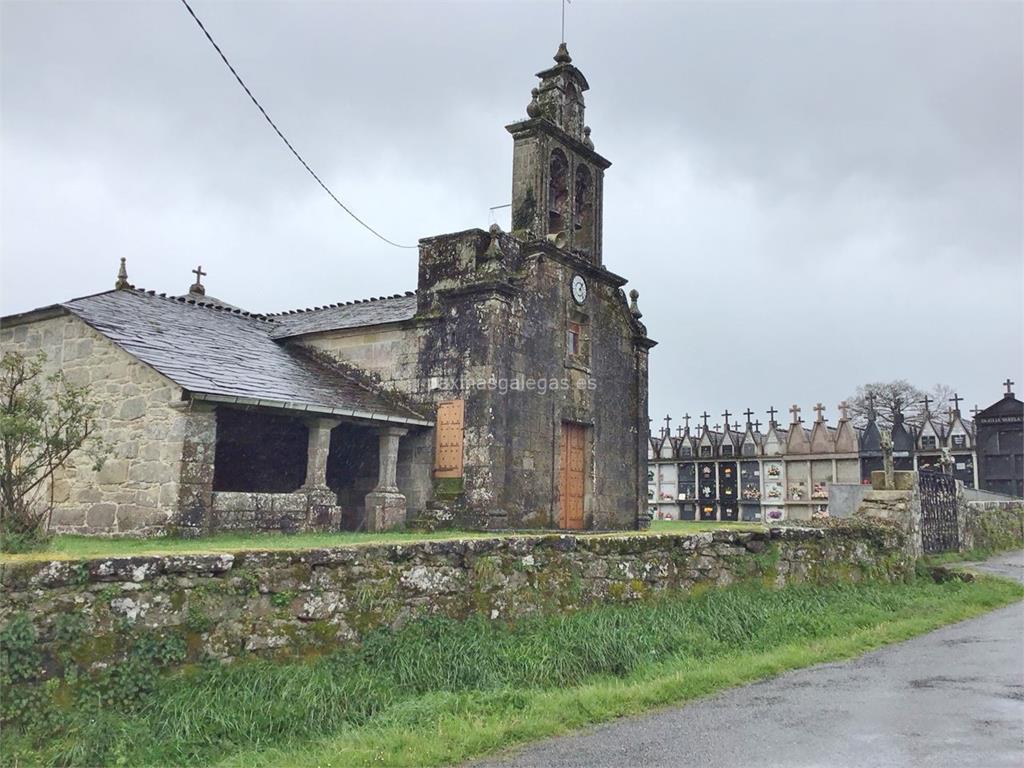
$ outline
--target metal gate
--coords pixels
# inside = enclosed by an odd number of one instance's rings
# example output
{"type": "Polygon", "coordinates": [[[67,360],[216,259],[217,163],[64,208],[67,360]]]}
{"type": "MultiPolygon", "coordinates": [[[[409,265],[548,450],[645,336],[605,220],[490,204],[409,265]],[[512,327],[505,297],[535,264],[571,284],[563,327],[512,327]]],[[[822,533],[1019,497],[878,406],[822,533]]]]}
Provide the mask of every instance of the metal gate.
{"type": "Polygon", "coordinates": [[[921,501],[921,521],[923,546],[924,552],[928,554],[959,550],[959,531],[957,513],[956,482],[954,477],[940,472],[919,471],[919,485],[921,501]]]}

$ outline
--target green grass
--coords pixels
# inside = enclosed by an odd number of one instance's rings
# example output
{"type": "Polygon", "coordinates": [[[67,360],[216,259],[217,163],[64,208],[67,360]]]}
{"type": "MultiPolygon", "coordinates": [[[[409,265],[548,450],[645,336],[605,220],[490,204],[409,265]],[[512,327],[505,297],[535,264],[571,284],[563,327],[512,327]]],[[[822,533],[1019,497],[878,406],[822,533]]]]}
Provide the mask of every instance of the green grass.
{"type": "Polygon", "coordinates": [[[559,734],[585,725],[687,699],[805,665],[848,657],[1020,599],[1024,588],[1004,581],[980,578],[972,582],[843,585],[826,587],[796,586],[777,591],[749,585],[682,596],[670,594],[650,603],[602,606],[567,615],[531,618],[510,625],[477,617],[463,622],[433,619],[370,635],[362,646],[302,663],[276,664],[262,661],[182,670],[165,678],[138,711],[126,712],[80,706],[64,711],[58,725],[19,734],[8,725],[0,736],[0,752],[8,764],[293,766],[440,765],[456,763],[528,740],[559,734]]]}
{"type": "MultiPolygon", "coordinates": [[[[513,534],[509,532],[492,532],[443,530],[434,532],[339,533],[226,533],[191,539],[164,537],[146,539],[134,538],[107,538],[72,535],[57,535],[41,549],[18,554],[0,553],[0,563],[149,555],[184,554],[277,550],[297,550],[341,546],[419,542],[418,541],[500,537],[513,534]]],[[[687,522],[655,521],[648,533],[689,533],[720,529],[741,530],[765,530],[764,526],[752,523],[687,522]]],[[[575,532],[582,535],[643,535],[648,532],[623,531],[595,533],[575,532]]],[[[520,535],[535,534],[559,534],[558,530],[516,531],[520,535]]]]}
{"type": "Polygon", "coordinates": [[[498,534],[447,530],[435,532],[337,533],[304,533],[290,534],[268,533],[224,533],[193,539],[165,537],[145,539],[133,538],[106,538],[72,535],[57,535],[42,549],[25,553],[0,555],[0,562],[37,561],[59,559],[78,559],[142,555],[214,553],[248,551],[307,549],[365,544],[398,543],[421,541],[492,537],[498,534]]]}
{"type": "Polygon", "coordinates": [[[751,531],[765,531],[769,527],[761,523],[753,522],[729,522],[695,521],[655,520],[651,522],[650,531],[654,533],[684,533],[720,530],[751,531]]]}

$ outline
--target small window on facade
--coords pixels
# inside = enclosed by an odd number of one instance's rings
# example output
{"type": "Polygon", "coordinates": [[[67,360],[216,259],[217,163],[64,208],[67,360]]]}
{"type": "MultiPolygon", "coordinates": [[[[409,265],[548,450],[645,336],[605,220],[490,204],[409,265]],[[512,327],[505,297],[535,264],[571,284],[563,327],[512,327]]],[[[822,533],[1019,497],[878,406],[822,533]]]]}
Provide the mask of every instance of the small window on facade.
{"type": "Polygon", "coordinates": [[[688,446],[682,446],[680,449],[680,456],[687,457],[692,457],[692,448],[688,446]]]}
{"type": "Polygon", "coordinates": [[[568,355],[579,355],[581,352],[581,343],[582,329],[580,324],[575,322],[570,321],[567,326],[566,347],[568,355]]]}
{"type": "Polygon", "coordinates": [[[952,446],[955,448],[966,448],[966,435],[952,435],[952,446]]]}
{"type": "Polygon", "coordinates": [[[734,449],[732,445],[724,445],[722,448],[722,456],[732,456],[734,452],[734,449]]]}
{"type": "Polygon", "coordinates": [[[751,456],[755,455],[756,450],[756,446],[749,443],[745,443],[742,448],[742,452],[744,456],[751,456]]]}
{"type": "Polygon", "coordinates": [[[712,450],[711,446],[700,446],[700,455],[703,457],[708,457],[712,455],[712,450]]]}
{"type": "Polygon", "coordinates": [[[936,449],[936,436],[922,436],[922,449],[936,449]]]}

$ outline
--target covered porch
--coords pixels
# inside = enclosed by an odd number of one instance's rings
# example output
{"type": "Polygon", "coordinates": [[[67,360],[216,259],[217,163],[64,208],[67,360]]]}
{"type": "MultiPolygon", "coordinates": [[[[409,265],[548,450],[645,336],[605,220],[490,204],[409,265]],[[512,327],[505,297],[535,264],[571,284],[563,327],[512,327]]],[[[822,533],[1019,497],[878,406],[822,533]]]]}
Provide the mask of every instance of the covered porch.
{"type": "Polygon", "coordinates": [[[182,526],[197,534],[236,530],[293,532],[306,531],[384,531],[405,525],[408,511],[422,509],[429,491],[431,431],[429,422],[414,419],[374,418],[318,413],[271,406],[203,400],[191,404],[197,426],[186,439],[182,475],[182,526]]]}

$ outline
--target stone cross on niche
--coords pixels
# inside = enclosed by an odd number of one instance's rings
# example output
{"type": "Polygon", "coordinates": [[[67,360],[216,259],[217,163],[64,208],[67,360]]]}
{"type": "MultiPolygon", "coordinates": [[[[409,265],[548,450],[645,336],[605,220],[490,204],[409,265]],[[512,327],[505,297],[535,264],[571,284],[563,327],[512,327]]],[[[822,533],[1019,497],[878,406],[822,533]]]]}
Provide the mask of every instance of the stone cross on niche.
{"type": "Polygon", "coordinates": [[[749,406],[748,408],[744,413],[746,420],[747,425],[749,426],[751,422],[751,416],[753,415],[753,411],[749,409],[749,406]]]}
{"type": "Polygon", "coordinates": [[[685,426],[688,431],[689,428],[689,421],[691,417],[688,413],[685,413],[683,418],[685,426]]]}
{"type": "Polygon", "coordinates": [[[758,433],[761,425],[761,423],[759,420],[755,420],[753,423],[754,431],[758,433]]]}
{"type": "Polygon", "coordinates": [[[981,412],[977,405],[978,404],[975,404],[971,412],[972,416],[976,418],[979,413],[981,412]]]}
{"type": "Polygon", "coordinates": [[[705,429],[707,428],[710,415],[705,411],[701,416],[703,420],[703,425],[705,429]]]}
{"type": "Polygon", "coordinates": [[[770,418],[769,424],[775,424],[775,417],[777,410],[773,406],[768,409],[767,413],[770,418]]]}
{"type": "Polygon", "coordinates": [[[1006,389],[1006,395],[1009,396],[1013,395],[1012,386],[1016,383],[1008,378],[1007,378],[1005,382],[1003,383],[1006,389]]]}
{"type": "Polygon", "coordinates": [[[949,401],[954,403],[953,412],[958,414],[960,410],[959,408],[959,404],[962,399],[958,394],[959,393],[954,393],[954,396],[949,401]]]}
{"type": "Polygon", "coordinates": [[[716,423],[713,428],[715,432],[716,431],[717,432],[721,430],[721,425],[717,423],[716,423]]]}
{"type": "Polygon", "coordinates": [[[729,422],[729,418],[732,414],[726,410],[725,410],[723,414],[722,414],[724,418],[726,426],[728,427],[729,422]]]}
{"type": "Polygon", "coordinates": [[[848,402],[844,400],[838,405],[841,415],[841,420],[848,420],[848,414],[849,406],[848,402]]]}
{"type": "Polygon", "coordinates": [[[824,410],[824,406],[819,402],[812,408],[816,413],[816,421],[820,422],[824,422],[823,414],[824,410]]]}
{"type": "Polygon", "coordinates": [[[796,404],[793,404],[789,410],[793,417],[793,424],[800,423],[799,415],[801,411],[800,407],[796,404]]]}
{"type": "Polygon", "coordinates": [[[666,434],[670,434],[670,424],[672,419],[671,419],[670,415],[666,415],[664,419],[665,425],[666,425],[665,430],[666,434]]]}
{"type": "Polygon", "coordinates": [[[739,423],[738,421],[734,421],[732,427],[733,431],[739,431],[739,423]]]}
{"type": "Polygon", "coordinates": [[[682,426],[678,426],[677,429],[677,437],[682,438],[684,435],[684,427],[682,426]]]}
{"type": "Polygon", "coordinates": [[[927,394],[923,399],[923,403],[926,414],[930,414],[930,406],[933,401],[927,394]]]}

